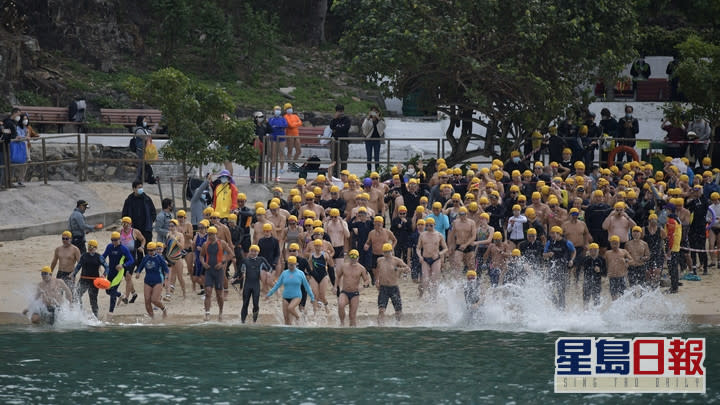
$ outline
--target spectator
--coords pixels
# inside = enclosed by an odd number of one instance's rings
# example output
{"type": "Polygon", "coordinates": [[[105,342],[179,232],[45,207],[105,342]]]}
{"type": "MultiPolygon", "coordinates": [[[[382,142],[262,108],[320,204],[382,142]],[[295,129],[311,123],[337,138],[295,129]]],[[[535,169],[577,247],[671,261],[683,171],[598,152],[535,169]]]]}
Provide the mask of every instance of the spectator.
{"type": "Polygon", "coordinates": [[[301,127],[303,123],[297,114],[294,113],[292,104],[288,103],[284,104],[285,113],[284,117],[287,123],[286,133],[287,137],[287,160],[289,161],[293,160],[295,161],[299,159],[301,155],[301,141],[299,138],[299,127],[301,127]],[[295,150],[294,156],[290,154],[293,149],[295,150]]]}
{"type": "Polygon", "coordinates": [[[666,68],[666,73],[668,76],[668,80],[670,87],[670,101],[681,101],[681,96],[678,90],[679,84],[679,80],[676,74],[676,70],[679,63],[676,57],[674,55],[673,58],[668,64],[666,68]]]}
{"type": "MultiPolygon", "coordinates": [[[[687,127],[688,135],[688,139],[706,142],[710,140],[711,128],[707,121],[700,117],[695,117],[695,120],[689,122],[687,127]],[[694,136],[690,135],[694,132],[694,136]]],[[[691,145],[691,153],[695,158],[696,163],[702,161],[705,156],[707,156],[709,145],[708,143],[697,143],[691,145]]]]}
{"type": "Polygon", "coordinates": [[[17,187],[26,187],[23,183],[27,171],[28,151],[27,146],[28,140],[27,119],[27,115],[21,113],[16,120],[16,136],[11,140],[10,147],[10,155],[11,163],[15,164],[13,172],[16,182],[17,187]]]}
{"type": "Polygon", "coordinates": [[[272,132],[272,127],[270,127],[269,123],[265,121],[265,117],[263,113],[258,111],[253,114],[255,126],[255,135],[254,146],[259,156],[258,168],[250,170],[250,174],[251,184],[256,182],[261,183],[263,180],[263,169],[265,152],[264,149],[264,138],[272,132]]]}
{"type": "MultiPolygon", "coordinates": [[[[280,106],[273,106],[273,116],[267,120],[272,130],[269,138],[271,147],[270,149],[271,171],[276,165],[278,160],[280,160],[279,174],[284,172],[284,159],[282,158],[283,154],[286,131],[288,124],[285,118],[281,115],[282,113],[280,106]]],[[[279,180],[279,175],[277,171],[275,174],[276,181],[279,180]]]]}
{"type": "Polygon", "coordinates": [[[5,173],[4,169],[6,161],[9,161],[10,157],[10,146],[11,142],[17,135],[17,124],[20,119],[21,110],[17,108],[13,108],[10,115],[3,120],[2,125],[2,137],[3,149],[1,154],[0,152],[0,173],[3,174],[0,178],[2,179],[2,187],[9,186],[10,184],[10,173],[5,173]]]}
{"type": "MultiPolygon", "coordinates": [[[[156,180],[153,175],[152,167],[145,160],[145,154],[146,146],[151,140],[150,136],[154,130],[150,128],[145,116],[137,116],[136,121],[136,126],[134,130],[135,140],[136,155],[139,160],[135,180],[142,183],[143,181],[143,167],[145,172],[145,181],[150,184],[154,184],[156,180]]],[[[157,129],[157,123],[154,128],[157,129]]]]}
{"type": "MultiPolygon", "coordinates": [[[[639,123],[637,119],[633,117],[634,108],[629,105],[625,105],[625,116],[618,121],[618,137],[625,139],[616,143],[619,145],[628,146],[634,148],[636,143],[634,139],[639,132],[639,123]]],[[[616,157],[616,161],[621,162],[626,158],[626,152],[619,152],[616,157]]],[[[631,160],[630,154],[627,154],[627,161],[631,160]]]]}
{"type": "Polygon", "coordinates": [[[121,216],[126,216],[132,219],[133,227],[139,230],[145,239],[146,243],[152,241],[153,224],[156,219],[156,209],[152,200],[144,191],[142,182],[135,180],[132,184],[133,191],[126,199],[124,203],[121,216]]]}
{"type": "Polygon", "coordinates": [[[601,154],[600,158],[601,164],[607,163],[610,151],[614,148],[614,144],[613,139],[618,136],[618,122],[611,114],[608,108],[602,108],[601,113],[600,130],[603,137],[601,143],[600,141],[601,154]]]}
{"type": "Polygon", "coordinates": [[[632,77],[633,85],[633,90],[636,98],[637,96],[637,81],[643,81],[648,80],[651,74],[651,69],[649,64],[645,61],[644,56],[641,55],[639,59],[634,62],[631,67],[630,73],[632,77]]]}
{"type": "Polygon", "coordinates": [[[330,123],[330,128],[332,132],[332,137],[335,141],[333,150],[331,160],[340,161],[340,164],[335,166],[335,177],[340,177],[340,171],[347,169],[347,160],[349,156],[349,146],[347,141],[339,139],[348,137],[351,124],[350,120],[344,113],[344,107],[341,103],[335,106],[335,117],[330,123]]]}
{"type": "Polygon", "coordinates": [[[363,121],[361,129],[364,137],[366,138],[365,145],[367,160],[367,170],[372,171],[371,163],[374,156],[375,166],[375,171],[379,171],[380,149],[381,139],[384,138],[384,133],[386,126],[384,119],[378,107],[376,106],[371,107],[368,115],[363,121]]]}
{"type": "Polygon", "coordinates": [[[665,155],[675,158],[680,158],[684,156],[687,149],[687,133],[684,126],[681,123],[673,122],[666,118],[662,125],[662,129],[668,133],[665,137],[666,145],[664,151],[665,155]]]}

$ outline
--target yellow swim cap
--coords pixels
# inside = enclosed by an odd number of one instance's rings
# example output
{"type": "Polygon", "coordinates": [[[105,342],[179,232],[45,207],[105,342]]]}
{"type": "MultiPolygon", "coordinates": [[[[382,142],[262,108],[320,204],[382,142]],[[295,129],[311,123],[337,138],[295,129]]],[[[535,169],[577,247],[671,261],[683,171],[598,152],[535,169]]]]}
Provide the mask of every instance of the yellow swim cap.
{"type": "Polygon", "coordinates": [[[217,234],[217,232],[218,232],[216,227],[212,226],[210,226],[207,231],[210,234],[217,234]]]}
{"type": "Polygon", "coordinates": [[[287,260],[287,264],[288,263],[296,264],[297,262],[297,257],[295,256],[289,256],[287,260]]]}
{"type": "Polygon", "coordinates": [[[384,245],[383,243],[382,250],[384,252],[388,252],[393,250],[393,247],[391,243],[385,243],[384,245]]]}
{"type": "Polygon", "coordinates": [[[259,246],[254,244],[249,247],[250,252],[251,251],[258,251],[259,253],[260,249],[259,246]]]}
{"type": "Polygon", "coordinates": [[[44,273],[52,273],[52,269],[48,266],[44,266],[41,268],[41,272],[44,273]]]}

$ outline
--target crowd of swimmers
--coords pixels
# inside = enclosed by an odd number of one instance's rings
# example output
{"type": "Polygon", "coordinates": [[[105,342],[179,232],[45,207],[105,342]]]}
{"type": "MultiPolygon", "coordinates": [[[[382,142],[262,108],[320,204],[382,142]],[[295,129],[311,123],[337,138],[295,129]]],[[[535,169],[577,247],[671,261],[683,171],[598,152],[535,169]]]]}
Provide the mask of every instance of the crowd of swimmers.
{"type": "MultiPolygon", "coordinates": [[[[336,299],[340,324],[356,325],[360,297],[372,284],[377,292],[378,321],[381,325],[389,302],[398,321],[402,317],[401,280],[408,276],[417,286],[417,295],[433,300],[443,279],[465,279],[467,305],[477,307],[487,289],[523,281],[531,271],[538,273],[549,283],[556,306],[565,309],[567,288],[577,288],[586,307],[601,303],[603,278],[608,278],[609,295],[614,301],[634,285],[653,290],[667,285],[666,293],[677,293],[682,269],[694,276],[717,264],[720,202],[719,172],[706,157],[694,168],[687,159],[666,158],[661,168],[638,160],[587,170],[583,161],[571,161],[571,150],[564,150],[562,162],[527,162],[515,150],[507,162],[496,160],[482,168],[475,164],[448,167],[444,159],[433,160],[429,177],[421,160],[408,168],[398,164],[384,177],[373,171],[364,179],[343,170],[338,178],[322,174],[309,181],[301,177],[287,192],[279,186],[272,187],[272,199],[251,204],[226,170],[206,182],[216,197],[211,205],[192,210],[192,216],[165,203],[167,229],[160,229],[162,241],[154,241],[133,227],[133,219],[125,216],[101,253],[97,240],[89,240],[84,254],[71,243],[72,235],[66,231],[49,267],[42,269],[43,279],[57,267],[56,277],[74,291],[68,299],[80,300],[87,291],[92,311],[98,317],[96,277],[109,280],[110,315],[118,305],[131,305],[138,297],[131,280],[144,272],[144,301],[148,317],[159,311],[166,317],[168,302],[191,291],[204,296],[204,317],[209,320],[214,293],[220,320],[230,287],[242,293],[241,321],[246,323],[252,300],[252,322],[258,319],[261,293],[268,298],[282,287],[282,313],[287,325],[301,318],[309,298],[314,311],[329,312],[330,301],[336,299]],[[119,291],[124,280],[125,294],[119,291]]],[[[47,308],[56,308],[58,303],[48,302],[47,308]]]]}

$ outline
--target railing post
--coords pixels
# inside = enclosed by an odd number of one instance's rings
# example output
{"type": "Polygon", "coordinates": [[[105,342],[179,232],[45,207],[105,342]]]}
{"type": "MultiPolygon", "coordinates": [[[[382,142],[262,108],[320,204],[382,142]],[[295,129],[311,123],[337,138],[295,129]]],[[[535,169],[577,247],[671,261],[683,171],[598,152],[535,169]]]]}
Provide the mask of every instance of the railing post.
{"type": "Polygon", "coordinates": [[[436,139],[436,151],[437,149],[436,156],[439,157],[440,157],[441,146],[440,145],[441,141],[440,139],[436,139]]]}
{"type": "Polygon", "coordinates": [[[79,131],[77,134],[77,143],[78,165],[78,182],[82,182],[82,151],[81,136],[79,131]]]}
{"type": "Polygon", "coordinates": [[[42,141],[41,148],[42,155],[43,169],[43,176],[44,184],[47,185],[48,183],[48,171],[46,157],[46,139],[42,138],[41,139],[41,143],[42,141]]]}
{"type": "Polygon", "coordinates": [[[84,168],[84,175],[83,177],[86,182],[88,179],[88,175],[89,155],[89,148],[88,135],[86,132],[85,137],[85,161],[83,166],[84,168]]]}
{"type": "Polygon", "coordinates": [[[386,137],[387,146],[386,144],[387,154],[387,169],[390,170],[390,161],[391,157],[390,150],[390,139],[387,139],[386,137]]]}

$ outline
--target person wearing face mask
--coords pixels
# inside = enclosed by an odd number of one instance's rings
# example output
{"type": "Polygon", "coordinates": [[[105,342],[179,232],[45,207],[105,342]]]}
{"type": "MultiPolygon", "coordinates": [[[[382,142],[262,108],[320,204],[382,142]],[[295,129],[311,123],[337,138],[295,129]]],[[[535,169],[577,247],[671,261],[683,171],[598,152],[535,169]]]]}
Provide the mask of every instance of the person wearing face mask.
{"type": "Polygon", "coordinates": [[[10,148],[10,162],[18,166],[14,167],[13,173],[16,180],[16,187],[26,187],[23,183],[27,171],[28,151],[27,147],[28,137],[27,124],[28,122],[26,114],[20,114],[15,117],[16,125],[16,134],[15,138],[11,139],[10,148]]]}
{"type": "Polygon", "coordinates": [[[515,170],[522,172],[529,169],[525,160],[523,160],[519,151],[516,150],[511,152],[511,156],[509,160],[505,162],[504,167],[503,165],[503,170],[511,174],[515,170]]]}
{"type": "MultiPolygon", "coordinates": [[[[617,145],[635,147],[635,142],[634,140],[639,132],[639,123],[637,119],[633,117],[633,107],[629,105],[625,105],[625,115],[618,121],[618,138],[626,138],[626,140],[619,141],[617,145]]],[[[620,151],[616,156],[615,161],[622,162],[626,157],[626,153],[620,151]]],[[[628,162],[632,159],[630,155],[627,155],[628,162]]]]}
{"type": "Polygon", "coordinates": [[[340,172],[347,169],[347,163],[349,152],[348,142],[340,139],[349,137],[349,132],[351,125],[351,121],[344,113],[344,107],[341,103],[335,106],[335,115],[329,126],[332,132],[332,137],[335,141],[331,159],[332,160],[341,162],[340,164],[335,166],[335,177],[340,177],[340,172]]]}
{"type": "MultiPolygon", "coordinates": [[[[695,119],[689,122],[687,128],[689,137],[691,136],[691,132],[695,134],[694,139],[700,141],[710,141],[711,128],[707,121],[700,117],[695,117],[695,119]]],[[[705,156],[707,156],[709,144],[705,143],[691,144],[691,153],[695,158],[696,162],[701,162],[705,156]]],[[[706,168],[705,170],[710,170],[710,168],[706,168]]]]}
{"type": "Polygon", "coordinates": [[[386,126],[385,122],[378,107],[374,106],[370,109],[368,116],[363,121],[361,128],[364,137],[366,138],[365,145],[367,160],[367,170],[372,171],[371,163],[374,155],[375,166],[375,170],[378,171],[380,155],[380,147],[381,143],[380,139],[384,138],[384,133],[386,126]]]}
{"type": "Polygon", "coordinates": [[[20,120],[21,111],[17,108],[13,108],[10,115],[2,121],[2,134],[1,138],[3,145],[0,154],[0,175],[0,185],[3,189],[10,184],[9,180],[10,173],[4,173],[5,162],[10,159],[10,147],[11,141],[17,137],[17,124],[20,120]],[[6,174],[8,178],[5,177],[6,174]]]}
{"type": "Polygon", "coordinates": [[[270,139],[270,148],[271,170],[275,167],[278,160],[280,165],[278,172],[275,173],[276,183],[279,179],[279,173],[284,173],[284,146],[286,138],[286,129],[288,126],[288,122],[282,115],[282,111],[280,106],[273,106],[273,116],[268,119],[268,123],[272,129],[269,139],[270,139]]]}
{"type": "Polygon", "coordinates": [[[156,219],[156,208],[151,198],[144,193],[143,183],[137,180],[132,183],[133,192],[125,199],[121,215],[123,217],[130,217],[134,228],[138,229],[142,234],[146,242],[153,241],[153,224],[156,219]]]}
{"type": "Polygon", "coordinates": [[[137,116],[136,121],[136,125],[133,131],[135,138],[135,152],[139,161],[136,173],[136,181],[143,182],[143,166],[145,173],[145,181],[151,184],[155,182],[152,167],[145,161],[144,166],[139,162],[144,162],[145,156],[145,151],[146,147],[151,141],[150,137],[153,131],[150,127],[145,116],[137,116]]]}
{"type": "Polygon", "coordinates": [[[238,206],[237,200],[238,190],[232,177],[228,170],[222,170],[217,176],[217,183],[213,182],[213,210],[219,213],[219,217],[226,220],[232,210],[236,210],[238,206]]]}
{"type": "Polygon", "coordinates": [[[265,137],[272,133],[272,128],[269,123],[265,119],[263,112],[258,111],[253,114],[253,118],[255,125],[255,135],[254,146],[259,155],[259,159],[258,166],[254,169],[250,170],[250,174],[251,184],[256,182],[261,183],[263,180],[263,169],[265,153],[264,148],[264,143],[265,137]]]}
{"type": "Polygon", "coordinates": [[[283,107],[285,111],[284,117],[287,123],[286,133],[287,137],[287,159],[289,163],[292,160],[296,161],[300,158],[301,152],[301,143],[299,137],[299,127],[301,127],[303,123],[299,116],[295,113],[292,104],[286,103],[283,107]],[[291,152],[294,148],[296,154],[292,155],[291,152]]]}
{"type": "Polygon", "coordinates": [[[612,139],[617,137],[618,126],[618,122],[607,108],[603,108],[601,111],[600,130],[602,137],[599,143],[601,151],[600,162],[607,162],[609,156],[609,152],[613,149],[612,139]]]}

